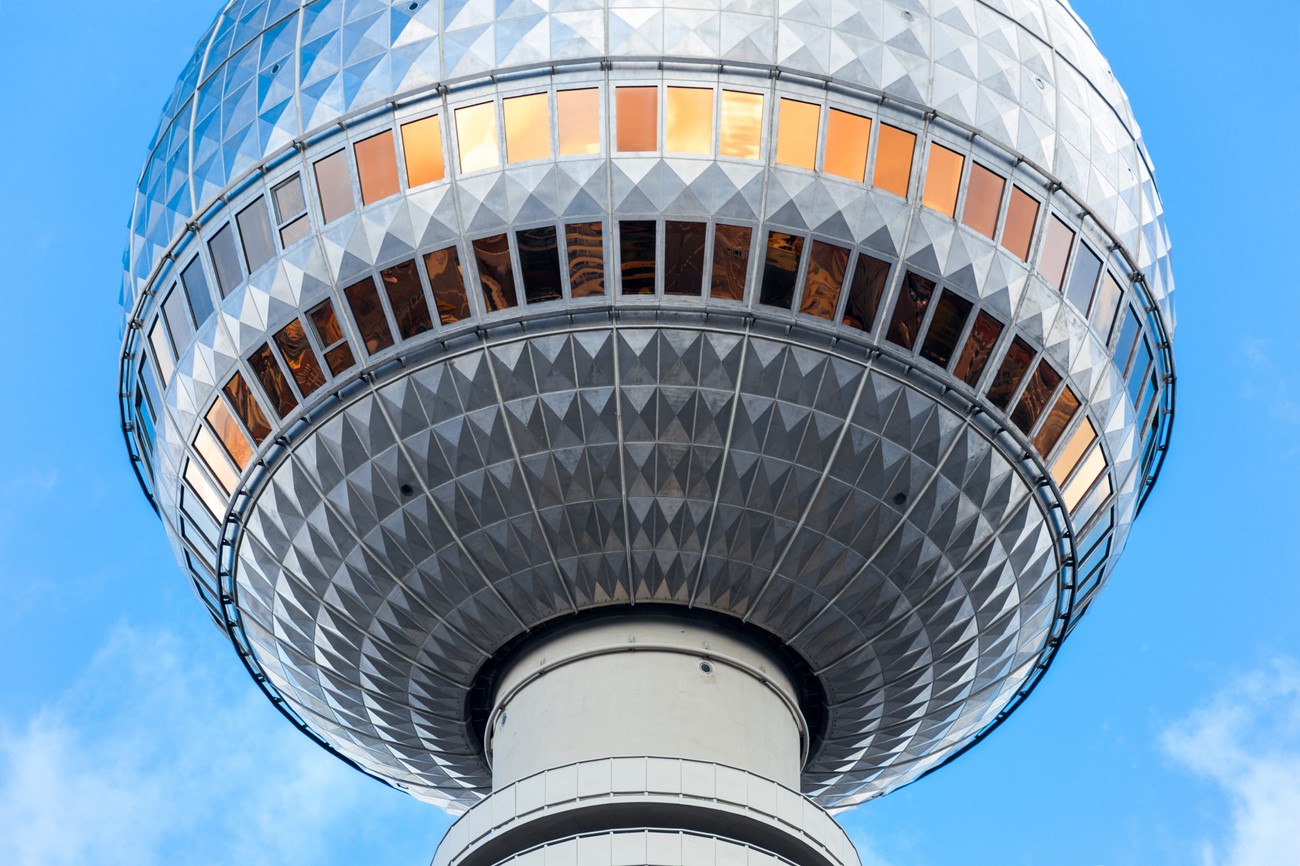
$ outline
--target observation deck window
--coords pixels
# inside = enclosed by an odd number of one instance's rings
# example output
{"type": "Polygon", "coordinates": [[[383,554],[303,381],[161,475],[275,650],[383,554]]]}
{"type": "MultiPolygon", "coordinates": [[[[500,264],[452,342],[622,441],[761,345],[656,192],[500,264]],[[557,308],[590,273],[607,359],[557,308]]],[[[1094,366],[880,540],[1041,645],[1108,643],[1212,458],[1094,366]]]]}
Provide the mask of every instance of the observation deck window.
{"type": "Polygon", "coordinates": [[[409,339],[433,328],[433,323],[416,262],[412,259],[382,271],[380,276],[401,340],[409,339]]]}
{"type": "Polygon", "coordinates": [[[714,90],[707,88],[679,87],[666,87],[665,116],[665,148],[667,152],[705,155],[712,154],[713,148],[714,90]]]}
{"type": "Polygon", "coordinates": [[[602,223],[597,222],[569,224],[565,226],[565,232],[570,281],[571,295],[575,299],[605,294],[605,264],[602,223]]]}
{"type": "Polygon", "coordinates": [[[1051,470],[1052,478],[1058,486],[1062,486],[1078,465],[1084,455],[1096,440],[1097,436],[1095,428],[1090,419],[1085,416],[1053,463],[1051,470]]]}
{"type": "Polygon", "coordinates": [[[974,388],[982,376],[999,338],[1006,325],[986,311],[980,311],[977,316],[954,369],[954,375],[970,387],[974,388]]]}
{"type": "Polygon", "coordinates": [[[600,153],[600,91],[594,88],[557,91],[558,132],[560,156],[575,156],[596,154],[600,153]]]}
{"type": "Polygon", "coordinates": [[[842,321],[846,325],[869,333],[874,325],[887,282],[890,267],[889,263],[860,252],[857,258],[850,286],[842,321]]]}
{"type": "Polygon", "coordinates": [[[264,342],[249,358],[249,364],[271,403],[274,412],[282,418],[297,408],[298,402],[269,344],[264,342]]]}
{"type": "MultiPolygon", "coordinates": [[[[1151,366],[1153,359],[1153,355],[1149,345],[1146,340],[1141,340],[1128,374],[1127,389],[1131,401],[1136,405],[1147,373],[1151,366]]],[[[1137,417],[1139,423],[1144,419],[1140,413],[1137,417]]]]}
{"type": "Polygon", "coordinates": [[[698,296],[702,294],[705,247],[707,235],[707,224],[700,222],[667,221],[665,225],[665,243],[664,294],[669,295],[683,295],[698,296]]]}
{"type": "Polygon", "coordinates": [[[957,202],[965,160],[963,156],[936,143],[930,144],[922,202],[924,206],[950,217],[955,215],[957,202]]]}
{"type": "Polygon", "coordinates": [[[515,232],[526,304],[532,304],[560,300],[564,296],[558,251],[557,234],[555,226],[545,226],[515,232]]]}
{"type": "Polygon", "coordinates": [[[433,293],[441,324],[449,325],[469,317],[471,314],[457,247],[453,246],[425,254],[424,259],[425,267],[433,293]]]}
{"type": "Polygon", "coordinates": [[[851,255],[849,249],[815,239],[811,246],[807,273],[805,277],[803,294],[799,308],[800,312],[830,321],[834,320],[851,255]]]}
{"type": "Polygon", "coordinates": [[[276,254],[276,247],[273,238],[265,199],[259,196],[254,202],[239,212],[236,218],[245,260],[250,274],[258,270],[273,259],[276,254]]]}
{"type": "Polygon", "coordinates": [[[401,125],[401,132],[408,187],[415,188],[444,179],[445,169],[441,130],[441,120],[438,114],[401,125]]]}
{"type": "Polygon", "coordinates": [[[990,239],[995,237],[1006,181],[999,175],[976,163],[972,163],[962,217],[962,224],[990,239]]]}
{"type": "Polygon", "coordinates": [[[222,399],[218,397],[207,413],[205,419],[230,458],[241,472],[246,468],[253,455],[253,447],[245,433],[222,399]]]}
{"type": "Polygon", "coordinates": [[[207,321],[214,314],[214,306],[210,287],[203,268],[203,264],[199,257],[195,256],[181,273],[181,284],[184,288],[194,320],[198,326],[207,321]]]}
{"type": "Polygon", "coordinates": [[[214,437],[205,426],[200,425],[192,442],[193,447],[206,468],[224,492],[227,498],[232,495],[238,484],[238,476],[214,437]]]}
{"type": "Polygon", "coordinates": [[[243,281],[244,276],[232,224],[226,223],[211,239],[208,244],[220,292],[224,298],[243,281]]]}
{"type": "Polygon", "coordinates": [[[175,354],[170,344],[163,318],[159,316],[155,321],[149,332],[149,342],[153,349],[153,356],[158,368],[159,375],[164,387],[168,384],[174,372],[175,366],[175,354]]]}
{"type": "Polygon", "coordinates": [[[767,248],[760,288],[760,304],[787,309],[791,307],[800,266],[805,239],[801,236],[773,231],[768,234],[767,248]]]}
{"type": "Polygon", "coordinates": [[[752,238],[752,229],[747,226],[716,224],[714,232],[714,245],[711,272],[710,297],[718,300],[743,301],[747,279],[752,238]]]}
{"type": "Polygon", "coordinates": [[[1022,261],[1028,261],[1040,203],[1019,187],[1013,186],[1002,236],[1001,245],[1022,261]]]}
{"type": "Polygon", "coordinates": [[[913,349],[935,289],[935,283],[931,280],[919,276],[910,272],[905,272],[898,297],[885,339],[909,351],[913,349]]]}
{"type": "Polygon", "coordinates": [[[391,347],[394,341],[383,306],[375,286],[373,278],[368,277],[347,287],[344,293],[358,328],[359,334],[367,352],[372,355],[391,347]]]}
{"type": "Polygon", "coordinates": [[[658,150],[658,87],[616,87],[616,142],[618,152],[646,152],[658,150]]]}
{"type": "MultiPolygon", "coordinates": [[[[1089,491],[1105,471],[1107,463],[1099,442],[1091,450],[1080,464],[1073,477],[1066,485],[1062,492],[1067,510],[1073,515],[1078,511],[1080,504],[1089,491]]],[[[1108,477],[1104,486],[1105,490],[1102,499],[1110,495],[1110,482],[1108,477]]],[[[1081,514],[1077,516],[1080,523],[1086,522],[1090,514],[1081,514]]]]}
{"type": "Polygon", "coordinates": [[[356,143],[354,147],[363,204],[368,205],[398,194],[401,190],[398,174],[393,130],[386,130],[356,143]]]}
{"type": "Polygon", "coordinates": [[[823,171],[859,183],[864,183],[872,123],[870,119],[831,107],[828,114],[823,171]]]}
{"type": "Polygon", "coordinates": [[[1071,273],[1066,292],[1067,300],[1086,316],[1088,312],[1102,267],[1101,259],[1084,244],[1080,244],[1071,273]]]}
{"type": "Polygon", "coordinates": [[[493,101],[455,109],[455,121],[461,173],[468,173],[500,167],[496,107],[493,101]]]}
{"type": "Polygon", "coordinates": [[[552,158],[551,140],[549,94],[544,92],[503,99],[507,162],[513,163],[552,158]]]}
{"type": "Polygon", "coordinates": [[[757,160],[761,152],[761,142],[764,95],[739,91],[722,90],[720,111],[721,123],[719,152],[721,156],[757,160]]]}
{"type": "Polygon", "coordinates": [[[310,232],[310,225],[300,174],[296,174],[272,188],[272,200],[282,248],[286,248],[307,237],[310,232]]]}
{"type": "Polygon", "coordinates": [[[1080,408],[1080,400],[1071,388],[1066,387],[1062,391],[1055,404],[1048,414],[1034,439],[1034,448],[1045,458],[1052,452],[1064,431],[1080,408]]]}
{"type": "Polygon", "coordinates": [[[1113,276],[1107,271],[1103,280],[1092,314],[1092,325],[1095,332],[1102,336],[1103,341],[1108,343],[1116,319],[1122,306],[1123,290],[1113,276]]]}
{"type": "Polygon", "coordinates": [[[973,305],[971,301],[951,291],[945,291],[940,295],[920,352],[921,357],[941,367],[946,369],[953,356],[958,342],[969,318],[973,305]]]}
{"type": "Polygon", "coordinates": [[[489,313],[515,307],[518,303],[514,276],[507,235],[502,234],[479,239],[473,242],[473,246],[485,308],[489,313]]]}
{"type": "Polygon", "coordinates": [[[1141,329],[1141,322],[1135,310],[1130,307],[1119,336],[1114,353],[1114,358],[1117,366],[1123,374],[1127,374],[1141,329]]]}
{"type": "Polygon", "coordinates": [[[1048,284],[1059,291],[1062,287],[1069,258],[1075,235],[1073,231],[1058,217],[1053,216],[1049,222],[1045,242],[1039,258],[1038,272],[1048,284]]]}
{"type": "Polygon", "coordinates": [[[987,397],[991,404],[1005,412],[1029,367],[1035,354],[1031,346],[1020,337],[1015,337],[1004,358],[1003,362],[988,391],[987,397]]]}
{"type": "Polygon", "coordinates": [[[191,318],[192,314],[184,292],[174,285],[162,304],[163,319],[165,318],[168,331],[172,339],[172,354],[174,358],[191,342],[195,334],[195,321],[191,318]]]}
{"type": "Polygon", "coordinates": [[[1020,400],[1011,415],[1012,422],[1025,434],[1029,435],[1038,422],[1062,380],[1062,376],[1045,360],[1040,359],[1034,371],[1030,376],[1020,400]]]}
{"type": "Polygon", "coordinates": [[[298,389],[304,398],[308,397],[325,383],[325,375],[300,320],[295,318],[275,334],[274,340],[298,389]]]}
{"type": "Polygon", "coordinates": [[[322,217],[325,224],[330,224],[355,210],[356,206],[350,179],[346,151],[339,151],[316,162],[314,168],[322,217]]]}
{"type": "Polygon", "coordinates": [[[240,373],[236,372],[223,388],[223,392],[255,444],[259,446],[271,434],[272,430],[254,396],[240,373]]]}
{"type": "Polygon", "coordinates": [[[343,333],[337,318],[332,301],[326,300],[310,310],[308,314],[323,348],[327,365],[332,376],[337,376],[355,364],[354,355],[343,333]]]}
{"type": "Polygon", "coordinates": [[[619,228],[621,289],[624,295],[651,295],[655,292],[657,229],[655,221],[620,221],[619,228]]]}
{"type": "Polygon", "coordinates": [[[881,124],[878,138],[876,158],[872,183],[875,187],[904,198],[908,196],[917,135],[886,124],[881,124]]]}
{"type": "Polygon", "coordinates": [[[779,104],[779,110],[776,158],[777,164],[810,170],[815,169],[820,121],[820,105],[781,97],[779,104]]]}
{"type": "Polygon", "coordinates": [[[226,510],[227,501],[217,490],[199,468],[197,462],[193,460],[187,460],[183,479],[212,518],[219,520],[226,510]]]}

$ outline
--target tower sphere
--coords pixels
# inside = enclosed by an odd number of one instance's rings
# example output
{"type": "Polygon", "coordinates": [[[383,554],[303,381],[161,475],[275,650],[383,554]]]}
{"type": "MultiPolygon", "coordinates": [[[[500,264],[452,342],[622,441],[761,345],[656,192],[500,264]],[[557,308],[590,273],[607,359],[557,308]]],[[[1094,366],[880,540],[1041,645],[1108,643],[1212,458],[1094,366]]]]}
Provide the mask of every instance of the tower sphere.
{"type": "Polygon", "coordinates": [[[451,809],[466,809],[490,790],[487,715],[503,670],[541,635],[630,608],[697,617],[765,648],[801,704],[802,791],[825,808],[849,806],[913,781],[980,739],[1028,694],[1112,570],[1164,458],[1175,403],[1168,244],[1151,165],[1125,96],[1085,27],[1064,0],[836,0],[534,4],[481,0],[231,0],[202,37],[165,107],[134,206],[126,264],[121,392],[125,439],[142,482],[203,602],[275,705],[317,741],[370,774],[451,809]]]}

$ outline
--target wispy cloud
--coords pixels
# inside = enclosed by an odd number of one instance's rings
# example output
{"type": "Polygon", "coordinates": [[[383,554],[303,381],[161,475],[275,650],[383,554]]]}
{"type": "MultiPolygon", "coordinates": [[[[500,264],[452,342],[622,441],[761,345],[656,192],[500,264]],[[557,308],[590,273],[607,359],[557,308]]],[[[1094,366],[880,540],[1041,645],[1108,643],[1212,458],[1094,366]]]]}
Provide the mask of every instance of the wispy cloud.
{"type": "Polygon", "coordinates": [[[243,866],[370,861],[426,863],[433,850],[439,814],[431,808],[411,805],[307,743],[246,684],[232,685],[233,677],[213,664],[238,665],[216,636],[202,649],[172,636],[120,627],[80,680],[58,700],[27,720],[0,719],[0,834],[10,866],[212,864],[236,862],[243,866]],[[410,856],[394,861],[400,845],[371,843],[402,830],[393,813],[402,807],[421,815],[428,828],[404,840],[410,856]],[[390,856],[366,857],[380,847],[390,856]]]}
{"type": "Polygon", "coordinates": [[[1275,661],[1270,667],[1241,678],[1163,734],[1161,743],[1168,754],[1189,770],[1218,784],[1230,802],[1230,836],[1222,842],[1205,841],[1202,860],[1206,866],[1293,866],[1300,861],[1300,666],[1290,658],[1275,661]]]}
{"type": "Polygon", "coordinates": [[[1289,371],[1281,368],[1273,358],[1271,342],[1258,338],[1248,338],[1241,343],[1239,350],[1246,374],[1242,384],[1242,397],[1250,401],[1264,404],[1267,412],[1275,419],[1292,424],[1300,423],[1300,405],[1292,391],[1288,377],[1289,371]]]}

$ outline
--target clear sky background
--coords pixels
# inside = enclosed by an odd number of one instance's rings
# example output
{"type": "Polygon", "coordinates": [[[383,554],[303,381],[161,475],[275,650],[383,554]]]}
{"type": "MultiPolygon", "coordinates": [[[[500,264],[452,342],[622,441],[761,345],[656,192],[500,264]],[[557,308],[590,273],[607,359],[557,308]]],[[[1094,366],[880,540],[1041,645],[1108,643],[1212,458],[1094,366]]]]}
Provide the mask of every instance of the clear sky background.
{"type": "MultiPolygon", "coordinates": [[[[1300,380],[1296,362],[1300,288],[1296,278],[1300,67],[1300,5],[1282,0],[1231,5],[1207,0],[1075,0],[1134,105],[1155,161],[1175,247],[1179,403],[1171,457],[1111,583],[1032,698],[987,741],[945,770],[842,818],[870,866],[1022,864],[1065,866],[1296,866],[1300,861],[1300,570],[1296,563],[1300,476],[1300,380]]],[[[0,384],[0,703],[0,863],[16,866],[426,865],[449,821],[443,814],[346,768],[295,732],[257,691],[186,585],[126,462],[115,401],[120,262],[133,190],[161,106],[217,0],[121,0],[117,2],[0,0],[0,271],[9,371],[0,384]]]]}

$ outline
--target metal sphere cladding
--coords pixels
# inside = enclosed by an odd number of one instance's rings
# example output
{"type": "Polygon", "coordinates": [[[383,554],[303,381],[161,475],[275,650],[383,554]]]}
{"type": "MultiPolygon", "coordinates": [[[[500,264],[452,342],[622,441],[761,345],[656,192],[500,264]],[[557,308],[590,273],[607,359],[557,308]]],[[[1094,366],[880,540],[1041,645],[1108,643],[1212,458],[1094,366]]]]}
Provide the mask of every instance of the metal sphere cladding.
{"type": "Polygon", "coordinates": [[[127,261],[121,400],[130,455],[198,592],[263,689],[308,734],[369,773],[450,808],[464,809],[489,789],[474,692],[495,657],[550,622],[626,605],[688,606],[763,636],[802,670],[813,719],[803,790],[824,807],[848,806],[915,780],[979,738],[1027,694],[1111,570],[1165,454],[1173,404],[1169,249],[1150,163],[1125,97],[1085,28],[1064,0],[804,0],[794,3],[591,2],[559,11],[487,0],[231,0],[201,40],[166,107],[136,197],[127,261]]]}

